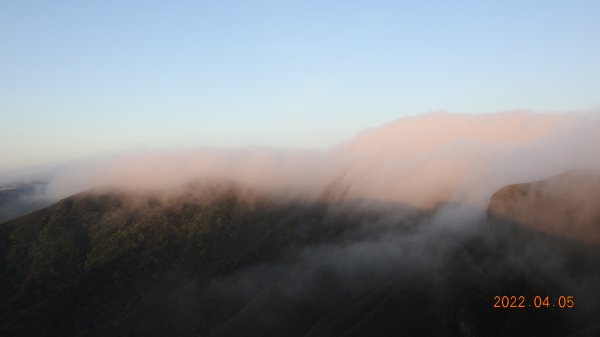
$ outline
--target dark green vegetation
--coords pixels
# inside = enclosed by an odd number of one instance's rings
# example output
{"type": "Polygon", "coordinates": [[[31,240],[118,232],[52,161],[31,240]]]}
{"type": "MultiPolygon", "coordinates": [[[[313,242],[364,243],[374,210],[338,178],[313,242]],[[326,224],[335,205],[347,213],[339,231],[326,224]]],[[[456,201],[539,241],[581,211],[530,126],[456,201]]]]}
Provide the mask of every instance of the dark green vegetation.
{"type": "Polygon", "coordinates": [[[600,315],[600,252],[597,246],[562,240],[518,225],[494,218],[468,226],[444,226],[444,219],[480,211],[450,204],[435,212],[422,213],[400,205],[353,203],[302,202],[244,197],[233,191],[206,191],[195,194],[133,196],[115,193],[77,195],[29,215],[0,225],[0,336],[454,336],[566,336],[577,333],[594,335],[600,315]],[[494,295],[574,295],[576,309],[492,309],[494,295]]]}

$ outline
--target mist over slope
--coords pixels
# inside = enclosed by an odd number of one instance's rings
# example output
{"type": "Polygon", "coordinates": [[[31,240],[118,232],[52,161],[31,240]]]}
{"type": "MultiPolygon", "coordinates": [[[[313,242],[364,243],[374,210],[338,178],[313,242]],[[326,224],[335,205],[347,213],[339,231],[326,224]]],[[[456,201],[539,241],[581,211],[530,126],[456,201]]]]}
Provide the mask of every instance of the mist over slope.
{"type": "MultiPolygon", "coordinates": [[[[304,151],[261,148],[146,151],[86,160],[46,171],[46,198],[63,199],[54,205],[0,225],[0,334],[16,336],[166,336],[385,336],[392,335],[483,336],[565,336],[598,332],[600,309],[600,257],[597,243],[538,226],[542,208],[517,216],[500,210],[523,201],[520,193],[506,193],[505,185],[535,181],[574,169],[600,169],[600,124],[596,116],[570,113],[542,114],[519,111],[488,115],[431,114],[407,118],[361,132],[355,138],[326,151],[304,151]],[[575,296],[576,309],[494,310],[493,299],[496,295],[549,296],[575,296]]],[[[587,177],[579,184],[545,183],[533,203],[552,203],[556,195],[581,192],[580,186],[592,186],[587,177]]],[[[556,207],[560,219],[569,219],[571,213],[556,207]]],[[[585,198],[595,212],[598,204],[585,198]]]]}
{"type": "Polygon", "coordinates": [[[57,168],[47,174],[48,186],[46,191],[51,198],[58,199],[92,188],[146,191],[157,190],[174,192],[191,182],[214,183],[232,183],[261,191],[313,200],[327,191],[335,198],[366,199],[399,202],[421,208],[430,208],[441,202],[464,202],[484,208],[492,193],[497,189],[507,184],[537,180],[573,169],[600,167],[600,122],[594,114],[564,113],[535,113],[524,110],[484,115],[466,115],[440,112],[405,118],[360,132],[355,138],[324,151],[310,151],[264,148],[206,148],[172,151],[168,150],[142,151],[84,160],[57,168]]]}
{"type": "Polygon", "coordinates": [[[504,217],[480,217],[481,210],[465,204],[443,204],[426,211],[398,203],[353,201],[333,202],[325,195],[320,202],[294,198],[282,199],[238,187],[195,185],[173,194],[108,192],[85,193],[70,197],[48,208],[0,225],[0,334],[14,336],[384,336],[394,335],[481,336],[560,336],[597,331],[600,308],[600,252],[599,247],[538,232],[504,217]],[[554,308],[492,309],[493,299],[497,295],[546,296],[575,296],[576,309],[570,310],[554,308]]]}

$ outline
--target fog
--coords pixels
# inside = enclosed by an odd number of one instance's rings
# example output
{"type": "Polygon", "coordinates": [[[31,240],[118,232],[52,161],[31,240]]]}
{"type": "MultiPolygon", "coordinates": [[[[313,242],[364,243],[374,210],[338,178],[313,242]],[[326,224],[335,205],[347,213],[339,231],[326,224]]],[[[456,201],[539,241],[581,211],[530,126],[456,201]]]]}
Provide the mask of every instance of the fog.
{"type": "MultiPolygon", "coordinates": [[[[228,148],[201,148],[182,150],[139,151],[81,160],[58,166],[41,174],[22,173],[20,179],[48,180],[46,192],[51,199],[57,199],[89,189],[115,189],[138,191],[175,191],[191,182],[218,183],[222,182],[233,183],[260,191],[310,198],[322,197],[324,193],[339,201],[345,199],[364,199],[397,202],[420,208],[430,208],[442,202],[460,202],[484,207],[494,191],[507,184],[541,179],[573,169],[600,167],[600,122],[593,113],[537,113],[526,111],[512,111],[500,113],[479,115],[456,114],[440,112],[402,118],[380,126],[362,131],[353,138],[325,151],[308,151],[258,147],[228,148]]],[[[0,179],[5,182],[10,178],[0,179]]]]}
{"type": "MultiPolygon", "coordinates": [[[[265,330],[275,335],[315,331],[334,336],[338,325],[314,327],[316,321],[340,308],[386,315],[393,311],[412,315],[415,319],[386,318],[399,335],[427,328],[430,335],[507,335],[532,325],[546,331],[574,331],[590,324],[600,309],[600,257],[595,246],[533,231],[535,223],[526,228],[508,218],[493,222],[486,220],[488,204],[493,193],[506,185],[543,179],[572,170],[600,170],[600,120],[594,114],[515,111],[483,115],[433,113],[404,118],[360,132],[352,139],[322,152],[253,147],[220,149],[210,148],[132,152],[83,160],[20,178],[46,180],[46,198],[57,199],[87,190],[165,196],[159,203],[172,214],[182,211],[177,206],[178,196],[196,186],[207,187],[195,192],[202,194],[217,186],[216,199],[224,193],[218,186],[236,186],[232,210],[249,201],[244,191],[263,195],[271,201],[261,210],[264,221],[232,220],[233,235],[206,251],[211,261],[245,260],[239,251],[249,241],[262,250],[263,257],[207,280],[172,271],[164,289],[158,287],[157,296],[168,302],[162,317],[172,317],[182,336],[196,324],[201,313],[207,317],[205,331],[217,336],[262,335],[265,330]],[[539,312],[532,316],[504,312],[501,321],[488,317],[493,295],[575,295],[580,310],[558,315],[554,312],[539,312]],[[315,230],[313,241],[301,241],[300,234],[315,230]],[[363,300],[395,303],[393,310],[363,300]],[[249,227],[245,233],[239,224],[249,227]]],[[[132,206],[121,205],[100,218],[100,222],[127,224],[131,216],[152,226],[155,208],[142,201],[132,206]],[[134,207],[136,212],[127,212],[123,207],[134,207]]],[[[568,193],[568,198],[578,201],[577,190],[585,191],[586,181],[576,185],[562,182],[543,186],[547,193],[568,193]]],[[[360,316],[364,327],[379,326],[379,317],[360,316]]],[[[150,330],[164,322],[142,322],[150,330]]],[[[348,323],[344,315],[333,316],[342,325],[348,323]]],[[[369,333],[358,328],[356,335],[369,333]]],[[[598,204],[587,200],[590,208],[598,204]]]]}
{"type": "MultiPolygon", "coordinates": [[[[592,112],[537,113],[529,111],[510,111],[500,113],[475,115],[438,112],[403,118],[359,132],[355,137],[324,151],[298,150],[261,147],[221,148],[197,148],[182,150],[152,150],[123,152],[118,154],[90,157],[44,170],[31,168],[0,177],[1,184],[42,180],[45,186],[19,199],[32,205],[45,205],[83,191],[116,191],[143,195],[148,193],[167,198],[180,195],[194,185],[197,190],[209,187],[234,186],[250,200],[259,195],[280,199],[346,205],[348,209],[366,209],[394,217],[408,209],[415,211],[429,211],[443,204],[460,205],[472,211],[454,211],[446,220],[467,218],[471,221],[453,221],[457,223],[477,222],[485,217],[490,198],[495,191],[510,184],[536,181],[574,170],[600,170],[600,119],[592,112]]],[[[570,195],[584,189],[572,188],[570,184],[553,184],[555,191],[547,191],[546,195],[570,195]]],[[[582,210],[594,215],[593,202],[586,202],[592,206],[582,210]]],[[[586,219],[580,228],[593,228],[586,219]]],[[[535,227],[535,217],[525,221],[535,227]]],[[[583,195],[574,197],[584,200],[589,196],[583,195]]],[[[587,236],[583,230],[575,237],[587,236]]]]}

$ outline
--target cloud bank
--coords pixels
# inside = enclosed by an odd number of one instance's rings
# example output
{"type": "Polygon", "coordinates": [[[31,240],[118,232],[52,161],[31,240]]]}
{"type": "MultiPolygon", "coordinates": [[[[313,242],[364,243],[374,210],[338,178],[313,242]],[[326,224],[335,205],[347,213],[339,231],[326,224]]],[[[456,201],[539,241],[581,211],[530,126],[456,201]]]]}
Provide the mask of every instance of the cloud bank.
{"type": "Polygon", "coordinates": [[[357,199],[397,202],[420,208],[430,208],[442,202],[459,202],[484,207],[493,191],[507,184],[540,179],[572,169],[600,167],[600,121],[595,115],[578,113],[535,113],[527,111],[513,111],[486,115],[455,114],[439,112],[404,118],[360,132],[357,136],[326,151],[307,151],[264,148],[248,148],[226,149],[204,148],[174,151],[144,151],[82,161],[60,167],[48,175],[49,183],[46,190],[51,198],[61,198],[84,190],[113,188],[133,191],[176,190],[192,182],[211,183],[231,183],[265,192],[309,198],[327,197],[337,201],[357,199]]]}

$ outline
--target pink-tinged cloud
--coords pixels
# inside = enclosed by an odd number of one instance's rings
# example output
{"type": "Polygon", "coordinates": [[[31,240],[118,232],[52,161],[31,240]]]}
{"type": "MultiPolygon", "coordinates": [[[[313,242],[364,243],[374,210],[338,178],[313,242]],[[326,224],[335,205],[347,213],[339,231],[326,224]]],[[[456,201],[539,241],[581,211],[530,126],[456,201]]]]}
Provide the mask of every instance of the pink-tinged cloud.
{"type": "Polygon", "coordinates": [[[594,115],[571,113],[542,114],[525,111],[515,111],[504,113],[477,115],[434,113],[400,119],[382,126],[365,130],[352,139],[326,151],[307,151],[260,148],[216,149],[206,148],[181,151],[152,151],[124,154],[105,159],[82,162],[59,171],[47,190],[55,196],[63,196],[92,188],[114,188],[128,190],[176,190],[191,182],[213,183],[232,183],[265,192],[309,198],[321,198],[326,194],[339,201],[350,199],[384,200],[425,208],[434,206],[441,202],[457,202],[484,206],[496,189],[508,184],[540,179],[572,169],[600,167],[600,123],[594,115]]]}

